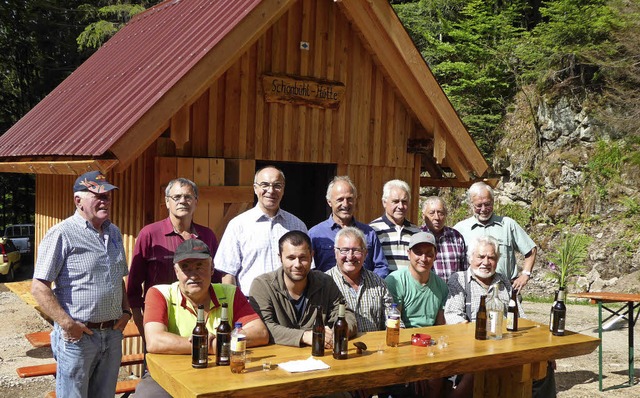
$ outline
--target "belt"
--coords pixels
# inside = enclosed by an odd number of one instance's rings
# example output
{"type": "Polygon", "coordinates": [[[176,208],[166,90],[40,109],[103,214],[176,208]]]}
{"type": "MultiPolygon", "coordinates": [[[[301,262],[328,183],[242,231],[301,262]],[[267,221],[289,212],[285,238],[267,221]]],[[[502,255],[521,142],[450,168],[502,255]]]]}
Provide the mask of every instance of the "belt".
{"type": "Polygon", "coordinates": [[[115,324],[116,324],[117,320],[111,320],[107,321],[98,323],[88,322],[84,324],[90,329],[101,329],[99,330],[106,329],[112,329],[115,324]]]}

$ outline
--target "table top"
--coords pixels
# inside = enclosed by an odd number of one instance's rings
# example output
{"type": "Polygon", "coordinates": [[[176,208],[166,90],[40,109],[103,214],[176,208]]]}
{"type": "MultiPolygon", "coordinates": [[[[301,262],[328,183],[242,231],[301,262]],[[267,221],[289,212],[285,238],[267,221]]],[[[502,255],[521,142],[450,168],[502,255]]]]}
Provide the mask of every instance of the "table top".
{"type": "Polygon", "coordinates": [[[610,292],[586,292],[582,293],[573,293],[569,294],[569,297],[580,298],[587,298],[593,301],[614,302],[640,302],[640,294],[633,294],[610,292]]]}
{"type": "Polygon", "coordinates": [[[554,336],[548,331],[548,327],[525,319],[520,319],[518,332],[505,332],[502,340],[475,341],[475,323],[436,326],[424,328],[402,329],[400,333],[400,346],[393,348],[384,345],[385,331],[365,333],[349,342],[349,358],[345,360],[334,360],[329,349],[325,356],[319,358],[332,368],[325,370],[297,373],[290,373],[274,365],[287,361],[305,359],[311,355],[311,346],[301,348],[273,345],[248,349],[251,360],[243,374],[232,374],[229,367],[216,367],[211,357],[208,369],[192,369],[190,356],[180,355],[147,354],[147,364],[154,379],[174,397],[264,396],[271,397],[290,395],[304,396],[325,394],[336,391],[346,391],[411,381],[541,362],[553,359],[583,355],[592,352],[599,345],[599,339],[568,331],[565,336],[554,336]],[[443,349],[432,347],[434,356],[427,356],[427,348],[412,346],[410,342],[412,333],[428,333],[435,339],[441,335],[448,335],[449,345],[443,349]],[[369,349],[362,354],[357,356],[354,341],[364,342],[369,349]],[[268,357],[273,365],[271,371],[262,371],[262,361],[268,357]],[[382,347],[384,351],[378,352],[377,347],[382,347]]]}

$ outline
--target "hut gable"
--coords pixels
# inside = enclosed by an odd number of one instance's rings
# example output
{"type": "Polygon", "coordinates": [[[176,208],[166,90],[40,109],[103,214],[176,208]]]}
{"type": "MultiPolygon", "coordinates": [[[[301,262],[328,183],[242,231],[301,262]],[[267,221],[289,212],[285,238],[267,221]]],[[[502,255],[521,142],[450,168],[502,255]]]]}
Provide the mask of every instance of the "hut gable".
{"type": "MultiPolygon", "coordinates": [[[[411,183],[413,197],[418,197],[420,185],[463,186],[487,175],[489,167],[386,0],[171,0],[158,5],[137,16],[0,138],[0,172],[36,173],[36,221],[38,242],[47,229],[72,211],[69,189],[76,175],[95,168],[106,173],[121,188],[115,193],[112,219],[123,231],[129,254],[141,226],[166,216],[163,190],[169,180],[179,176],[193,179],[201,189],[195,221],[211,227],[219,237],[231,218],[253,205],[253,174],[260,165],[275,163],[285,171],[288,183],[282,206],[311,225],[326,216],[324,193],[328,179],[337,174],[349,174],[360,190],[357,218],[365,223],[379,215],[383,182],[397,177],[411,183]]],[[[410,216],[416,221],[418,213],[415,205],[410,216]]]]}
{"type": "MultiPolygon", "coordinates": [[[[369,163],[369,155],[362,153],[373,149],[373,164],[388,164],[390,160],[407,160],[407,137],[417,138],[424,150],[423,167],[435,180],[449,176],[458,181],[468,181],[486,173],[488,166],[409,38],[387,1],[346,0],[335,2],[312,0],[289,1],[261,0],[224,1],[185,0],[165,2],[136,17],[29,113],[0,138],[0,171],[76,174],[88,168],[123,171],[168,129],[178,148],[189,140],[186,124],[194,112],[209,111],[203,93],[223,95],[209,100],[217,103],[216,114],[255,112],[255,118],[239,124],[210,119],[207,126],[191,126],[214,130],[217,139],[246,141],[240,145],[227,145],[225,151],[211,148],[207,156],[273,158],[283,156],[292,160],[335,162],[347,158],[351,164],[369,163]],[[336,80],[346,86],[344,102],[349,103],[348,110],[329,111],[264,104],[258,78],[265,71],[336,80]],[[296,142],[291,142],[291,135],[283,136],[282,113],[286,118],[295,112],[293,128],[303,133],[296,142]],[[251,129],[257,130],[255,142],[245,132],[251,129]],[[407,114],[410,119],[403,123],[398,112],[407,114]],[[336,131],[349,131],[349,136],[336,136],[336,131]],[[401,138],[396,135],[399,128],[405,130],[401,138]],[[229,84],[235,92],[224,91],[229,84]],[[321,146],[311,146],[321,139],[321,146]]],[[[216,147],[213,136],[206,143],[216,147]]],[[[200,135],[197,147],[206,141],[200,135]]]]}

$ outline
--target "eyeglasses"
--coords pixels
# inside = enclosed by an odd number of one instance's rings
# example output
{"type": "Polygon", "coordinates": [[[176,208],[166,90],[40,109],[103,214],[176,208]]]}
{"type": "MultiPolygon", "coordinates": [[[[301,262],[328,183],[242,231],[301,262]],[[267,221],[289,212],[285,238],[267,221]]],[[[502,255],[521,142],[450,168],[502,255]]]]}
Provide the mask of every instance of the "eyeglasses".
{"type": "Polygon", "coordinates": [[[363,255],[364,251],[364,249],[360,248],[343,248],[335,247],[335,250],[338,250],[341,255],[347,255],[351,253],[355,256],[359,256],[363,255]]]}
{"type": "Polygon", "coordinates": [[[482,210],[482,208],[484,208],[488,209],[493,208],[493,203],[490,202],[486,203],[474,204],[473,206],[475,210],[482,210]]]}
{"type": "Polygon", "coordinates": [[[183,195],[179,195],[167,196],[167,198],[169,198],[175,202],[176,203],[180,202],[183,198],[186,202],[192,202],[195,198],[194,196],[187,194],[183,195]]]}
{"type": "Polygon", "coordinates": [[[260,183],[254,183],[254,185],[260,188],[264,191],[266,192],[270,187],[275,191],[282,191],[284,187],[284,184],[279,182],[273,183],[262,182],[260,183]]]}

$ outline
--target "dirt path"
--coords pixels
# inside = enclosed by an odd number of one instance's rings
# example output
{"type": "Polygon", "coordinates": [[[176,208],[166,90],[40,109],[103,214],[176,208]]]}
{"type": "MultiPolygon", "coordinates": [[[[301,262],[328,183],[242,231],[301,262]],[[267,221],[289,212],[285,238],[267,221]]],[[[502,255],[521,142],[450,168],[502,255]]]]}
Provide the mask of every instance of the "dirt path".
{"type": "MultiPolygon", "coordinates": [[[[22,379],[17,376],[15,369],[22,366],[51,362],[51,351],[47,348],[33,349],[24,337],[25,333],[51,329],[49,324],[44,321],[32,307],[26,304],[0,283],[0,373],[0,397],[23,398],[33,398],[40,397],[54,389],[54,380],[50,376],[31,379],[22,379]]],[[[558,360],[556,374],[558,397],[614,397],[619,398],[640,397],[640,384],[630,388],[615,389],[599,393],[598,388],[598,357],[597,350],[588,355],[558,360]]],[[[628,353],[628,326],[623,322],[622,327],[604,333],[604,388],[624,384],[628,379],[627,363],[628,353]]],[[[573,331],[597,337],[597,306],[569,304],[568,309],[568,317],[567,328],[573,331]]],[[[524,303],[528,319],[547,324],[550,304],[524,303]]],[[[636,326],[636,356],[639,356],[640,327],[636,326]]],[[[635,373],[636,382],[640,374],[640,361],[636,360],[635,373]]]]}

